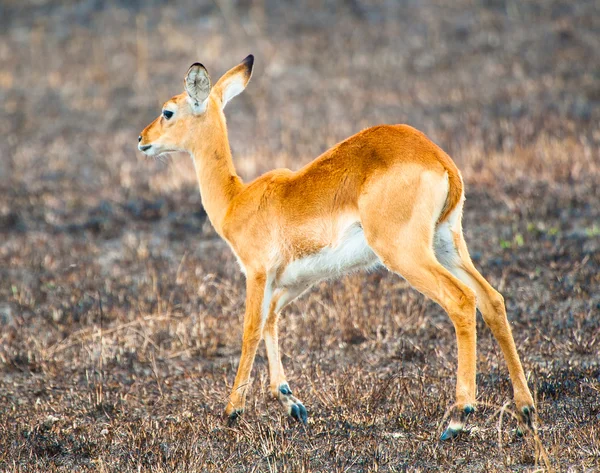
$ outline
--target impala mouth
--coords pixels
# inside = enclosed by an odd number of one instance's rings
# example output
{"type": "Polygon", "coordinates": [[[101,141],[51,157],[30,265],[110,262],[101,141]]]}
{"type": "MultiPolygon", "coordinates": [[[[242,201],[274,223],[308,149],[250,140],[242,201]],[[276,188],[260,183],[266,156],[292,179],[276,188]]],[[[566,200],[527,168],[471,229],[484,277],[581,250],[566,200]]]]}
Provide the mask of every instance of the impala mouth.
{"type": "Polygon", "coordinates": [[[139,144],[138,147],[139,150],[145,153],[152,148],[152,146],[151,144],[147,145],[143,145],[139,144]]]}

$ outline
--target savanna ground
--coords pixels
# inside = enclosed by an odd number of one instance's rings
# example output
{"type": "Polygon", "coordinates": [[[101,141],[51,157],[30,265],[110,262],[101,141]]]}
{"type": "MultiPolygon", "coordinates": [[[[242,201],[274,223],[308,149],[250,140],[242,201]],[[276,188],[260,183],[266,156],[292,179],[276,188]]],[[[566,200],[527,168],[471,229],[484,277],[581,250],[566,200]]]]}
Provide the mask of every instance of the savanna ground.
{"type": "Polygon", "coordinates": [[[362,0],[165,2],[2,0],[0,14],[0,470],[9,472],[94,471],[140,472],[195,471],[547,471],[598,472],[600,461],[600,68],[600,7],[597,1],[488,0],[372,2],[362,0]],[[136,150],[138,133],[159,113],[161,103],[182,90],[183,75],[192,62],[203,61],[214,78],[250,53],[256,56],[254,76],[247,90],[226,109],[236,167],[246,180],[278,165],[297,169],[330,146],[365,127],[381,123],[408,123],[421,129],[454,157],[466,181],[465,229],[472,253],[483,274],[504,294],[515,337],[539,409],[539,439],[515,436],[516,421],[509,416],[511,389],[502,355],[481,319],[478,323],[478,411],[470,421],[471,432],[450,443],[439,443],[444,414],[453,402],[456,357],[453,327],[443,311],[384,270],[320,284],[283,313],[281,342],[290,385],[310,411],[307,429],[288,420],[269,397],[266,358],[261,346],[245,416],[238,426],[227,429],[222,416],[240,352],[245,282],[229,249],[214,233],[203,211],[190,159],[175,155],[166,164],[144,159],[136,150]]]}

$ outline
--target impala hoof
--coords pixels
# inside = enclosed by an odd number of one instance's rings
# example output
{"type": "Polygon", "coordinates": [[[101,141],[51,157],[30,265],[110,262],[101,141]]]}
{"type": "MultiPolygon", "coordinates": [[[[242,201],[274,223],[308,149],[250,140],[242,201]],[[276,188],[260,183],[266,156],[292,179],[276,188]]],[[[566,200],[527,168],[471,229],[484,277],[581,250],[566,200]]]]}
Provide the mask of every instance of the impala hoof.
{"type": "MultiPolygon", "coordinates": [[[[524,406],[520,411],[520,416],[522,424],[528,429],[534,431],[534,426],[533,422],[535,413],[535,406],[524,406]]],[[[522,436],[524,431],[519,427],[517,430],[517,435],[522,436]]]]}
{"type": "Polygon", "coordinates": [[[290,416],[305,425],[307,424],[307,417],[308,419],[307,411],[303,404],[298,401],[291,406],[290,416]]]}
{"type": "Polygon", "coordinates": [[[474,407],[470,405],[466,405],[461,411],[455,411],[455,412],[448,428],[444,431],[440,437],[440,440],[443,441],[451,440],[459,436],[464,429],[465,424],[467,419],[471,414],[475,412],[474,407]]]}
{"type": "Polygon", "coordinates": [[[238,419],[240,418],[243,413],[243,409],[236,409],[238,410],[233,410],[227,417],[227,423],[228,427],[232,427],[236,424],[238,419]]]}
{"type": "Polygon", "coordinates": [[[446,441],[451,440],[459,436],[463,429],[461,428],[456,429],[448,427],[442,434],[440,437],[441,442],[442,441],[446,441]]]}
{"type": "Polygon", "coordinates": [[[292,392],[287,383],[279,385],[278,392],[276,397],[288,415],[305,425],[307,424],[307,419],[308,417],[306,409],[300,400],[293,396],[292,392]]]}

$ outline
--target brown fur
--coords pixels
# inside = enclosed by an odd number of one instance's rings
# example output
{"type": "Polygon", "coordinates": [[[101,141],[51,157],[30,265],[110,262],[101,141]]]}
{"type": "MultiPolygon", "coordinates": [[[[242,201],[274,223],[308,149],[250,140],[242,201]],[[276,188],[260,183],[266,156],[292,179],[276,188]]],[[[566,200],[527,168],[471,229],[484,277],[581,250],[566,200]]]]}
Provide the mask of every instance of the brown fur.
{"type": "MultiPolygon", "coordinates": [[[[277,312],[307,288],[303,286],[287,287],[279,281],[285,269],[293,262],[339,244],[340,232],[348,222],[359,222],[370,247],[387,268],[401,275],[415,288],[441,305],[448,313],[455,327],[458,347],[457,404],[461,409],[474,403],[476,358],[475,309],[478,304],[505,354],[515,389],[515,398],[519,408],[534,406],[514,344],[501,297],[474,268],[464,241],[460,220],[464,193],[460,172],[449,156],[422,133],[407,125],[381,125],[364,130],[338,144],[298,171],[273,170],[246,184],[236,175],[230,151],[223,109],[225,98],[242,90],[251,77],[252,57],[222,76],[203,103],[203,113],[194,112],[187,93],[172,98],[164,107],[177,108],[173,119],[158,118],[142,132],[140,146],[153,145],[150,154],[179,150],[189,151],[194,158],[203,205],[215,229],[231,246],[247,275],[246,311],[240,364],[226,412],[231,415],[243,409],[253,361],[260,340],[264,337],[269,361],[272,392],[289,411],[301,403],[291,395],[281,393],[278,387],[287,385],[277,345],[277,312]],[[437,260],[433,246],[434,235],[443,224],[447,226],[458,262],[444,266],[437,260]]],[[[202,76],[205,85],[208,75],[199,63],[191,77],[202,76]]]]}

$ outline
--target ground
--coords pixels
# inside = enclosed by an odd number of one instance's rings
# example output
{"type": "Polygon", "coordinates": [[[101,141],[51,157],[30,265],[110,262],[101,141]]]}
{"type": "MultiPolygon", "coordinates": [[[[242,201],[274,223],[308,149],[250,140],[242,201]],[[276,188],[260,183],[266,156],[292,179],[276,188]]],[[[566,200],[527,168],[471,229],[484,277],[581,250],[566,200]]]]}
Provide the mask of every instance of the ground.
{"type": "Polygon", "coordinates": [[[600,8],[597,1],[486,0],[374,2],[346,0],[172,2],[5,0],[0,7],[0,377],[0,470],[9,472],[96,471],[278,471],[331,472],[354,471],[598,471],[600,463],[600,101],[600,8]],[[388,272],[360,273],[318,285],[284,312],[281,329],[283,359],[293,391],[309,409],[307,428],[288,420],[269,396],[265,353],[260,347],[244,420],[228,429],[222,415],[240,354],[245,281],[230,250],[215,234],[203,210],[189,157],[177,154],[164,163],[144,159],[136,149],[138,133],[159,113],[162,102],[182,91],[182,77],[190,64],[200,60],[215,78],[251,53],[257,58],[250,87],[226,108],[236,168],[246,181],[273,167],[299,168],[332,145],[369,125],[406,122],[422,130],[451,155],[463,172],[467,191],[464,220],[466,237],[477,266],[506,299],[509,317],[539,413],[538,436],[516,437],[507,370],[498,347],[480,319],[478,323],[478,410],[469,422],[470,432],[447,444],[438,441],[454,393],[456,352],[453,328],[443,311],[388,272]]]}

